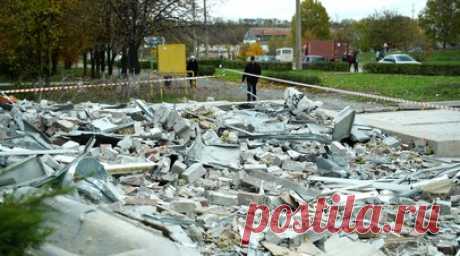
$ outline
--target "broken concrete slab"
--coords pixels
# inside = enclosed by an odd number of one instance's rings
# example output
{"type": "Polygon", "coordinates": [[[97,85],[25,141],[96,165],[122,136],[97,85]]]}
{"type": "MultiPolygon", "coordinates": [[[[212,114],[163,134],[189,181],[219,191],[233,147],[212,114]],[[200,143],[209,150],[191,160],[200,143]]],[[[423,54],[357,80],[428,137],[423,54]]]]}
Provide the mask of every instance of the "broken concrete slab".
{"type": "Polygon", "coordinates": [[[341,141],[342,140],[350,137],[352,128],[354,123],[355,119],[356,112],[351,107],[347,107],[338,113],[334,121],[333,138],[333,140],[337,141],[341,141]]]}
{"type": "Polygon", "coordinates": [[[456,157],[460,156],[460,112],[444,110],[429,110],[427,111],[408,111],[384,113],[363,114],[357,116],[357,122],[377,128],[396,136],[401,139],[404,144],[411,144],[415,140],[419,139],[426,140],[436,155],[447,157],[456,157]]]}
{"type": "Polygon", "coordinates": [[[207,171],[201,163],[196,163],[192,165],[184,172],[181,175],[187,182],[192,183],[199,179],[205,175],[206,175],[207,171]]]}

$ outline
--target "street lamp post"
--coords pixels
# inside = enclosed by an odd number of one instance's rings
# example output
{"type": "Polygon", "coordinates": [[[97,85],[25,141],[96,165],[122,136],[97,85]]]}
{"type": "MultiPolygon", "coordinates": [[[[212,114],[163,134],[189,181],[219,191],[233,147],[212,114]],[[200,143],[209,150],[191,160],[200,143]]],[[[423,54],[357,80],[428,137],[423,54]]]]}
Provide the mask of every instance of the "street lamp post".
{"type": "Polygon", "coordinates": [[[301,0],[296,0],[296,38],[295,59],[295,68],[299,70],[303,68],[302,62],[302,55],[303,57],[302,48],[302,37],[301,16],[301,3],[300,5],[301,0]]]}

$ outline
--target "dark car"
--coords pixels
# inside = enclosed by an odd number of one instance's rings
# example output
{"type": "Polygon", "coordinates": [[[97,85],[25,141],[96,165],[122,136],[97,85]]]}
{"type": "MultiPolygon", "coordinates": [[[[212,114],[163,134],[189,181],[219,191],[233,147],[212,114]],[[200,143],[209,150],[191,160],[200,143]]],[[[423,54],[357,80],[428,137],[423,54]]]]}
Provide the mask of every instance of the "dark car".
{"type": "Polygon", "coordinates": [[[304,68],[306,68],[310,65],[325,63],[328,61],[323,57],[318,55],[306,55],[305,57],[304,55],[303,64],[304,68]]]}

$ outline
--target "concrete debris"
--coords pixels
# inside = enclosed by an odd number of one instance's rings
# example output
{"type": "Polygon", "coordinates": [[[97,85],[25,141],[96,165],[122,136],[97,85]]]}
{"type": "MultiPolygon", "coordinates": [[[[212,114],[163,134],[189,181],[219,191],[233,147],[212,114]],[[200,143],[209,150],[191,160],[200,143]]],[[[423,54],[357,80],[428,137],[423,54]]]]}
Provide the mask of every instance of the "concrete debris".
{"type": "MultiPolygon", "coordinates": [[[[26,194],[48,184],[75,188],[70,194],[53,198],[49,203],[55,210],[50,224],[55,231],[45,245],[36,250],[36,255],[147,255],[151,254],[168,255],[372,255],[459,255],[460,213],[460,163],[427,155],[432,152],[426,142],[421,141],[411,145],[402,144],[398,138],[389,136],[382,131],[354,123],[355,111],[349,106],[335,116],[321,108],[322,103],[313,101],[297,90],[290,88],[286,90],[284,103],[262,102],[250,105],[211,102],[176,104],[150,104],[138,99],[123,105],[110,105],[94,103],[70,104],[57,104],[47,101],[37,103],[21,100],[2,103],[0,110],[0,195],[12,193],[26,194]],[[412,218],[406,218],[401,233],[362,234],[355,233],[334,235],[327,232],[298,234],[290,229],[279,235],[267,229],[252,236],[248,247],[240,245],[250,203],[269,206],[271,214],[279,205],[288,205],[294,211],[303,203],[313,203],[317,198],[333,194],[355,195],[355,208],[371,203],[385,207],[385,220],[394,221],[396,214],[389,211],[397,205],[440,205],[439,233],[423,235],[410,232],[412,218]]],[[[366,224],[371,216],[365,216],[366,224]]]]}
{"type": "Polygon", "coordinates": [[[194,163],[196,164],[191,165],[186,171],[182,173],[182,176],[187,182],[192,183],[204,176],[207,172],[207,171],[203,166],[203,165],[199,163],[194,163]]]}
{"type": "Polygon", "coordinates": [[[351,107],[347,107],[337,114],[337,116],[334,121],[333,136],[333,140],[338,141],[349,138],[351,134],[356,113],[351,107]]]}

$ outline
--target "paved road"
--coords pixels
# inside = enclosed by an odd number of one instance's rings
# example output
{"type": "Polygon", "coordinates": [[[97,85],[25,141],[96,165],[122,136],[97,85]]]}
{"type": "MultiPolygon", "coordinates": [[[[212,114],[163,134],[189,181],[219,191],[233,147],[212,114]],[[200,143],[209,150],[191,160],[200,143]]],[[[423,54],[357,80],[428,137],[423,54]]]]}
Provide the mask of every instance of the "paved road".
{"type": "MultiPolygon", "coordinates": [[[[217,100],[221,100],[246,101],[246,92],[240,89],[240,85],[235,83],[213,79],[199,80],[198,86],[199,90],[198,95],[201,99],[199,100],[206,100],[207,97],[213,97],[217,100]]],[[[369,110],[382,109],[385,105],[372,101],[360,101],[354,100],[349,97],[345,97],[341,95],[329,93],[314,93],[307,91],[305,91],[309,98],[316,101],[323,101],[325,109],[336,110],[340,110],[351,104],[356,110],[360,111],[364,109],[369,110]]],[[[287,87],[281,86],[276,86],[272,84],[266,84],[258,86],[258,95],[260,100],[278,100],[283,99],[284,92],[287,87]]]]}

